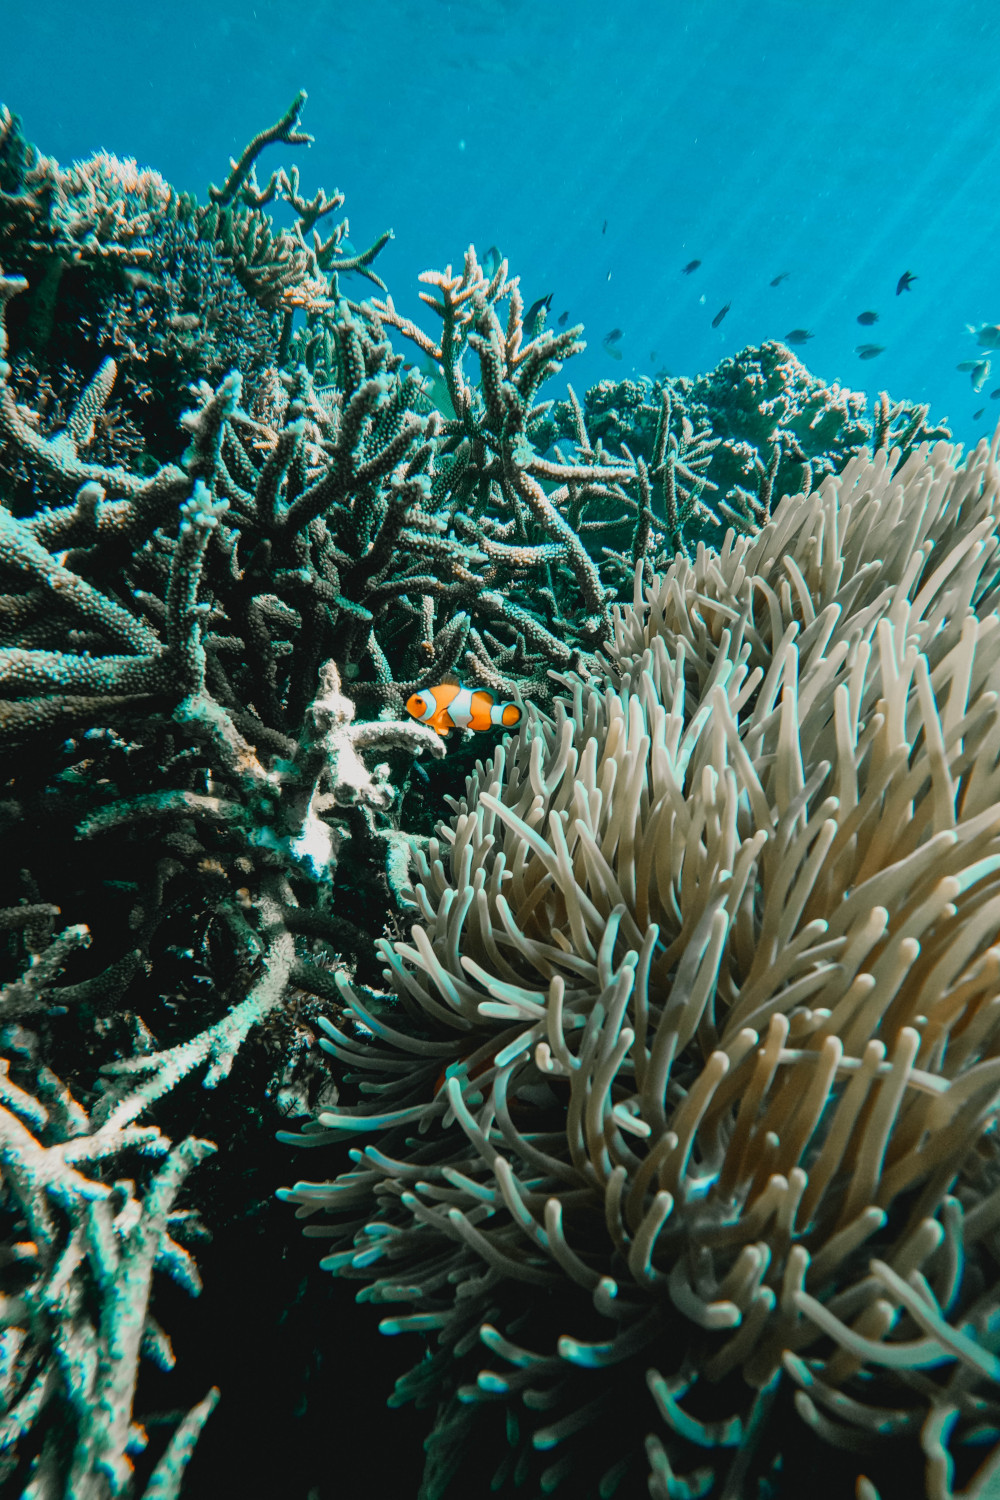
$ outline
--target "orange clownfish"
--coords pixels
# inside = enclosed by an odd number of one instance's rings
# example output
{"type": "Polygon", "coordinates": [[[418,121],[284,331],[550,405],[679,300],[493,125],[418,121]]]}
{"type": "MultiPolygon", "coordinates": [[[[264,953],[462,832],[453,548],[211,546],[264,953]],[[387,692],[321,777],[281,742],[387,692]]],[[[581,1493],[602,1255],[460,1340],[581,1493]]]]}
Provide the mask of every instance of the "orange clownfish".
{"type": "Polygon", "coordinates": [[[498,703],[490,690],[464,687],[455,675],[446,674],[441,684],[413,694],[406,702],[407,712],[421,722],[431,726],[440,736],[446,736],[452,728],[464,728],[481,732],[496,727],[510,728],[518,724],[522,716],[521,708],[513,702],[498,703]]]}

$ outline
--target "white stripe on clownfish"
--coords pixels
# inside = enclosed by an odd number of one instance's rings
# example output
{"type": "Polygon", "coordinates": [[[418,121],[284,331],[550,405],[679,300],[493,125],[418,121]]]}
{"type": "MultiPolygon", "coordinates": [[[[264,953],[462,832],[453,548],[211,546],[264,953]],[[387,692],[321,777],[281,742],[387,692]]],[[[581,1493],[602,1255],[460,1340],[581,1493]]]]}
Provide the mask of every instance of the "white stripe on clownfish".
{"type": "Polygon", "coordinates": [[[466,728],[470,725],[473,715],[473,690],[463,685],[447,705],[447,712],[456,728],[466,728]]]}

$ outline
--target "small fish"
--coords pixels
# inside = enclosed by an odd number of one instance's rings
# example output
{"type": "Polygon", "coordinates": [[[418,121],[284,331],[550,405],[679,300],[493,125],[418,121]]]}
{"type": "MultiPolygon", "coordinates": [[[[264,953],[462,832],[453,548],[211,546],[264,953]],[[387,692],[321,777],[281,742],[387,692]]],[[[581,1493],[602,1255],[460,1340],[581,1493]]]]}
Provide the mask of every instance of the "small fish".
{"type": "Polygon", "coordinates": [[[985,408],[981,408],[973,414],[973,420],[977,421],[982,418],[984,414],[985,408]]]}
{"type": "Polygon", "coordinates": [[[502,261],[502,257],[496,245],[491,245],[486,252],[483,262],[482,268],[485,276],[491,280],[499,268],[502,261]]]}
{"type": "Polygon", "coordinates": [[[855,350],[861,360],[871,360],[884,351],[885,346],[881,346],[873,343],[866,343],[856,347],[855,350]]]}
{"type": "Polygon", "coordinates": [[[772,287],[776,287],[785,279],[789,277],[790,273],[786,271],[778,274],[775,278],[771,280],[770,285],[772,287]]]}
{"type": "Polygon", "coordinates": [[[566,325],[569,317],[569,312],[566,310],[560,314],[557,320],[558,326],[563,327],[566,325]]]}
{"type": "Polygon", "coordinates": [[[993,349],[1000,349],[1000,325],[983,324],[978,329],[970,325],[966,325],[968,331],[974,335],[978,344],[982,347],[993,349]]]}
{"type": "Polygon", "coordinates": [[[480,732],[496,727],[514,727],[523,716],[520,706],[513,702],[498,703],[494,694],[486,689],[465,687],[453,673],[447,673],[439,685],[414,693],[405,704],[408,713],[421,722],[427,724],[444,738],[454,727],[480,732]]]}
{"type": "Polygon", "coordinates": [[[911,289],[912,284],[918,277],[907,270],[900,277],[897,283],[896,292],[896,296],[900,295],[902,291],[911,289]]]}
{"type": "Polygon", "coordinates": [[[604,336],[603,343],[606,345],[617,343],[623,337],[623,331],[619,328],[614,328],[604,336]]]}
{"type": "Polygon", "coordinates": [[[999,387],[990,393],[989,399],[994,400],[1000,399],[1000,387],[999,387]]]}
{"type": "Polygon", "coordinates": [[[535,325],[540,316],[543,320],[541,326],[544,326],[544,315],[550,308],[553,294],[552,293],[538,299],[530,306],[523,319],[523,328],[530,338],[537,331],[535,325]]]}
{"type": "Polygon", "coordinates": [[[607,273],[607,278],[606,278],[609,283],[612,278],[612,271],[609,269],[607,273]]]}
{"type": "Polygon", "coordinates": [[[860,324],[866,326],[871,326],[879,320],[879,314],[874,311],[865,311],[858,315],[856,321],[860,324]]]}
{"type": "Polygon", "coordinates": [[[971,381],[973,390],[977,393],[981,391],[989,377],[991,365],[990,360],[983,360],[976,364],[971,373],[971,381]]]}
{"type": "Polygon", "coordinates": [[[682,268],[682,274],[689,275],[699,268],[702,263],[700,259],[693,259],[682,268]]]}
{"type": "Polygon", "coordinates": [[[606,232],[608,221],[605,219],[602,226],[602,234],[603,236],[606,232]]]}
{"type": "Polygon", "coordinates": [[[727,302],[714,317],[711,324],[712,328],[717,328],[723,320],[731,307],[731,302],[727,302]]]}
{"type": "Polygon", "coordinates": [[[802,345],[815,336],[812,332],[806,329],[796,328],[787,333],[784,340],[785,343],[791,345],[802,345]]]}
{"type": "Polygon", "coordinates": [[[622,351],[617,345],[611,344],[606,344],[606,351],[610,357],[617,361],[621,361],[623,357],[622,351]]]}

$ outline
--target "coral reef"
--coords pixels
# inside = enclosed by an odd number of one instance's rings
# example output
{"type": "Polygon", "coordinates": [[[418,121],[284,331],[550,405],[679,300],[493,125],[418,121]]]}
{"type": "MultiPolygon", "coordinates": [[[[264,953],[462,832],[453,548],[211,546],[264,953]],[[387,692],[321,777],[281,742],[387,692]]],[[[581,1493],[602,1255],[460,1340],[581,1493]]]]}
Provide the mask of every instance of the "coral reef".
{"type": "Polygon", "coordinates": [[[422,278],[434,335],[400,313],[373,266],[387,233],[354,254],[339,192],[305,195],[294,167],[255,175],[264,150],[306,145],[300,94],[199,204],[149,169],[102,154],[67,169],[39,153],[0,107],[0,1265],[0,1480],[35,1499],[218,1492],[198,1466],[207,1442],[259,1485],[268,1454],[240,1455],[249,1399],[273,1432],[275,1486],[294,1493],[288,1450],[311,1446],[301,1489],[326,1494],[326,1430],[302,1437],[353,1382],[313,1324],[354,1315],[327,1287],[403,1304],[384,1329],[422,1336],[425,1352],[392,1401],[435,1407],[423,1494],[572,1483],[583,1494],[795,1493],[785,1429],[849,1452],[836,1474],[876,1485],[900,1453],[930,1495],[985,1483],[993,1408],[993,992],[995,467],[984,448],[961,470],[920,409],[880,399],[869,423],[855,394],[824,387],[775,344],[693,381],[605,386],[556,404],[544,389],[582,345],[582,329],[527,325],[518,281],[502,259],[488,277],[475,254],[422,278]],[[404,714],[406,699],[451,673],[524,706],[522,733],[484,752],[470,734],[448,743],[404,714]],[[273,1132],[322,1148],[331,1180],[291,1190],[339,1277],[298,1285],[273,1132]],[[352,301],[344,273],[364,276],[380,295],[352,301]],[[738,526],[715,551],[722,516],[738,526]]]}
{"type": "Polygon", "coordinates": [[[944,444],[856,460],[808,497],[785,498],[759,534],[681,559],[618,613],[605,686],[570,681],[551,721],[538,713],[470,777],[449,829],[418,858],[420,918],[409,941],[381,945],[395,1004],[337,979],[351,1022],[323,1022],[329,1051],[368,1086],[306,1128],[304,1145],[360,1136],[352,1171],[287,1192],[306,1217],[328,1211],[326,1269],[364,1283],[366,1300],[393,1305],[382,1331],[424,1333],[429,1351],[397,1385],[398,1397],[438,1406],[422,1495],[441,1496],[475,1449],[476,1411],[502,1409],[510,1452],[491,1481],[502,1494],[531,1478],[547,1494],[566,1478],[575,1495],[639,1494],[644,1449],[650,1496],[754,1494],[808,1436],[848,1455],[847,1477],[896,1492],[900,1465],[925,1454],[927,1494],[983,1494],[1000,1454],[977,1446],[996,1424],[997,1084],[998,651],[997,574],[1000,474],[984,443],[962,468],[944,444]]]}
{"type": "MultiPolygon", "coordinates": [[[[898,448],[905,457],[921,442],[950,439],[947,424],[929,424],[927,405],[890,401],[886,392],[880,393],[868,418],[866,395],[815,378],[785,345],[770,341],[723,359],[713,371],[693,378],[664,376],[654,380],[601,381],[587,393],[584,409],[590,433],[608,449],[624,445],[647,460],[657,451],[663,403],[669,401],[671,442],[690,443],[695,432],[711,439],[711,460],[702,476],[708,493],[721,496],[713,511],[703,510],[686,537],[683,525],[669,536],[671,551],[687,546],[700,535],[720,545],[723,526],[734,522],[739,529],[756,529],[769,518],[771,507],[784,494],[807,491],[864,449],[898,448]]],[[[576,401],[556,403],[545,436],[550,440],[575,433],[576,401]]]]}

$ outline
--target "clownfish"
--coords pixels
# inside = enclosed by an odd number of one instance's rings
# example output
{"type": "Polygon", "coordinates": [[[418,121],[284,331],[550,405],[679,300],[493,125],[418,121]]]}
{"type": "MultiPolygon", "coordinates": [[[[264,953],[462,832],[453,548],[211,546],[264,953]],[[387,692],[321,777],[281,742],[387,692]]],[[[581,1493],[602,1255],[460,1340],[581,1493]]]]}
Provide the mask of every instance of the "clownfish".
{"type": "Polygon", "coordinates": [[[522,716],[521,708],[513,702],[498,703],[490,690],[465,687],[453,674],[447,674],[440,684],[413,694],[406,702],[406,710],[410,715],[434,729],[440,736],[446,736],[452,728],[469,729],[478,732],[497,727],[512,727],[518,724],[522,716]]]}

